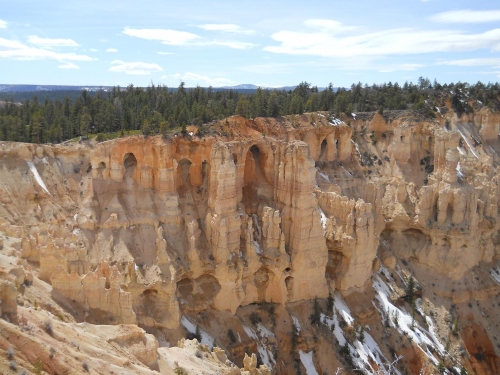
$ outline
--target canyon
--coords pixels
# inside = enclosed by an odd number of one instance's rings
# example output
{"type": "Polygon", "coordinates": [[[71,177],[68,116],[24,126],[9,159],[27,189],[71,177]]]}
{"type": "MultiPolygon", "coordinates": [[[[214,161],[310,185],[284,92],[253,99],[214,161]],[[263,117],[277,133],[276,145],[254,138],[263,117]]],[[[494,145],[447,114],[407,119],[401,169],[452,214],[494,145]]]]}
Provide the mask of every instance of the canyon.
{"type": "Polygon", "coordinates": [[[500,223],[498,218],[500,147],[500,114],[476,102],[470,103],[474,111],[460,114],[453,111],[449,99],[443,99],[436,118],[409,110],[346,114],[336,117],[324,111],[276,118],[247,119],[235,116],[209,124],[211,133],[201,136],[193,125],[186,134],[125,137],[99,143],[87,140],[50,145],[4,142],[0,144],[0,373],[23,369],[35,373],[112,373],[267,374],[406,373],[410,374],[457,373],[498,374],[500,365],[500,267],[500,223]]]}

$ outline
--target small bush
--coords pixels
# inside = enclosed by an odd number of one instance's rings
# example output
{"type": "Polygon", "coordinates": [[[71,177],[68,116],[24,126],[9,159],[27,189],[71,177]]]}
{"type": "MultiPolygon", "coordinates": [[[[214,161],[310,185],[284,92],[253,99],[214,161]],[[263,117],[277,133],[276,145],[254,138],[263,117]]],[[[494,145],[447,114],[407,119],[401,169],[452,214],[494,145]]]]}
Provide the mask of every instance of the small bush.
{"type": "Polygon", "coordinates": [[[177,365],[178,366],[174,369],[174,373],[177,375],[188,375],[188,374],[187,370],[182,367],[180,367],[177,365]]]}
{"type": "Polygon", "coordinates": [[[56,352],[56,349],[54,347],[50,347],[49,356],[50,359],[54,359],[53,358],[56,352]]]}
{"type": "Polygon", "coordinates": [[[89,372],[90,370],[90,369],[89,365],[87,361],[83,361],[82,364],[83,369],[85,372],[89,372]]]}
{"type": "Polygon", "coordinates": [[[53,331],[52,322],[50,319],[46,319],[44,323],[44,329],[49,335],[53,335],[53,331]]]}
{"type": "Polygon", "coordinates": [[[262,322],[262,320],[260,316],[259,316],[257,312],[254,311],[250,314],[249,319],[250,317],[250,321],[254,326],[261,322],[262,322]]]}
{"type": "Polygon", "coordinates": [[[309,316],[311,325],[319,325],[320,321],[321,310],[318,302],[316,298],[314,301],[313,309],[313,313],[309,316]]]}
{"type": "Polygon", "coordinates": [[[9,360],[12,360],[14,358],[15,354],[15,352],[13,348],[9,348],[7,351],[7,356],[9,360]]]}
{"type": "Polygon", "coordinates": [[[229,329],[227,333],[229,340],[230,338],[231,343],[235,343],[236,341],[236,337],[232,329],[229,329]]]}
{"type": "Polygon", "coordinates": [[[12,371],[17,372],[17,363],[15,361],[11,360],[9,363],[9,367],[12,371]]]}
{"type": "Polygon", "coordinates": [[[42,373],[44,369],[44,365],[42,361],[38,356],[35,362],[33,372],[36,374],[40,374],[42,373]]]}

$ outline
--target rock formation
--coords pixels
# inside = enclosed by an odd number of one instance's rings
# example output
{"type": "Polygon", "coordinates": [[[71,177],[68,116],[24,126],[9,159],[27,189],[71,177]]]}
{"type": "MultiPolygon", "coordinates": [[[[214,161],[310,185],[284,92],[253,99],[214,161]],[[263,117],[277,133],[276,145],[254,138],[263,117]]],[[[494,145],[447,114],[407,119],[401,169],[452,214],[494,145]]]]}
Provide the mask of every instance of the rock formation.
{"type": "MultiPolygon", "coordinates": [[[[392,287],[389,301],[403,301],[410,277],[418,279],[419,302],[412,305],[413,311],[424,311],[423,293],[432,293],[451,303],[467,303],[471,297],[494,304],[500,293],[494,262],[500,258],[498,210],[499,188],[499,115],[486,107],[459,116],[451,110],[437,118],[426,118],[410,110],[332,118],[326,113],[313,113],[279,119],[245,119],[235,116],[226,121],[241,136],[213,136],[127,137],[100,143],[91,142],[62,145],[2,144],[0,163],[0,275],[1,316],[13,321],[29,307],[38,313],[44,298],[51,301],[42,308],[63,322],[111,326],[138,325],[155,337],[132,329],[107,341],[122,348],[150,370],[168,373],[177,367],[198,368],[201,362],[188,357],[200,350],[211,366],[229,374],[288,373],[297,362],[327,367],[318,356],[319,345],[299,322],[311,322],[312,326],[328,325],[330,335],[342,328],[339,321],[351,327],[355,319],[341,312],[323,315],[292,310],[298,305],[316,309],[311,301],[339,301],[340,293],[355,304],[364,296],[380,296],[383,281],[392,287]],[[204,325],[203,343],[181,340],[177,348],[167,349],[162,336],[178,337],[183,329],[195,334],[187,315],[204,325]],[[225,344],[242,369],[230,362],[220,349],[209,350],[205,341],[209,331],[225,344]],[[248,312],[256,306],[274,306],[261,311],[280,339],[248,312]],[[278,364],[274,352],[294,352],[289,363],[278,364]],[[250,341],[266,366],[257,367],[257,357],[246,356],[250,341]],[[216,330],[207,316],[214,312],[225,317],[216,330]],[[282,337],[293,329],[293,342],[282,337]],[[33,292],[23,295],[34,282],[33,292]]],[[[377,328],[378,314],[389,322],[384,308],[367,301],[356,308],[357,319],[377,328]]],[[[459,316],[476,325],[482,319],[476,310],[459,316]]],[[[498,360],[494,344],[490,354],[498,360]]],[[[482,373],[493,373],[492,364],[482,373]]]]}

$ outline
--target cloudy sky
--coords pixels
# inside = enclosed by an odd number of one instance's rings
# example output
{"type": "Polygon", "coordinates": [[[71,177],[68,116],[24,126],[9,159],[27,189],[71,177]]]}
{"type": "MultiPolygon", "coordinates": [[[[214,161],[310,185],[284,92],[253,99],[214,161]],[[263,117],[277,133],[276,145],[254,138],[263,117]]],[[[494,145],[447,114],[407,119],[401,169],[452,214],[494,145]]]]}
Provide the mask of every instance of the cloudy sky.
{"type": "Polygon", "coordinates": [[[123,85],[131,84],[142,86],[152,83],[177,87],[182,79],[188,86],[228,86],[247,83],[273,87],[307,82],[324,87],[331,81],[335,86],[349,86],[354,82],[372,83],[416,81],[420,75],[443,82],[495,82],[500,80],[500,5],[497,0],[472,1],[454,0],[364,0],[341,1],[331,0],[287,1],[255,0],[210,1],[206,0],[123,0],[119,1],[69,0],[0,0],[0,84],[123,85]]]}

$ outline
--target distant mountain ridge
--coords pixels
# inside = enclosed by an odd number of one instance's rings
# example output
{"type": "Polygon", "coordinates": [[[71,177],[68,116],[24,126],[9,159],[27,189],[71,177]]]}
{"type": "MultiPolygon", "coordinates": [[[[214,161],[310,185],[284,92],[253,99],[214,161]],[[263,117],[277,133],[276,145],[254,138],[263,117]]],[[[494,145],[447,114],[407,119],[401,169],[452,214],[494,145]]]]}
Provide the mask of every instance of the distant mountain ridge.
{"type": "Polygon", "coordinates": [[[84,90],[91,91],[99,91],[101,90],[106,91],[111,90],[114,86],[84,86],[62,85],[44,85],[22,84],[0,84],[0,92],[30,92],[57,91],[80,91],[84,90]]]}
{"type": "MultiPolygon", "coordinates": [[[[114,86],[80,85],[46,85],[24,84],[0,84],[0,92],[32,92],[55,91],[80,91],[85,90],[93,92],[100,91],[104,91],[106,92],[112,90],[114,86]]],[[[294,90],[296,86],[270,87],[262,86],[251,84],[238,84],[240,85],[231,86],[215,87],[216,90],[235,90],[239,91],[244,90],[255,91],[259,88],[273,90],[273,89],[290,91],[288,90],[294,90]]],[[[320,92],[326,88],[318,88],[320,92]]],[[[177,88],[171,87],[174,91],[177,88]]]]}

